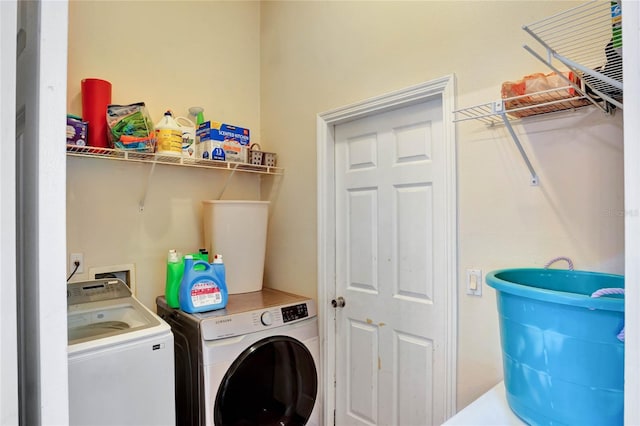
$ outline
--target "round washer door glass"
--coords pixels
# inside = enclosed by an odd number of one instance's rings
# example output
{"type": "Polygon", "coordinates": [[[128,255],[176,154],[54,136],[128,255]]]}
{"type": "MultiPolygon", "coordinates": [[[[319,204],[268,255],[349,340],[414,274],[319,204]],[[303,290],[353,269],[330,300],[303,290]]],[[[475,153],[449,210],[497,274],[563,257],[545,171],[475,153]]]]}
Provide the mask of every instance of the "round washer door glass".
{"type": "Polygon", "coordinates": [[[217,394],[214,411],[215,424],[220,426],[243,425],[305,425],[311,415],[317,394],[317,371],[312,355],[303,343],[287,336],[271,336],[255,343],[236,358],[224,377],[217,394]]]}

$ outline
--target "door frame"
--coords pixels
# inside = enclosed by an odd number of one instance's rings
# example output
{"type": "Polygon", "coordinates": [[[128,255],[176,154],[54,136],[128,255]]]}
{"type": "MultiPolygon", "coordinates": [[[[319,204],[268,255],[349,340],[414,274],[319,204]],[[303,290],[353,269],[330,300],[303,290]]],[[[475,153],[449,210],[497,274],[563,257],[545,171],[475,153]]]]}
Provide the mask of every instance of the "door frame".
{"type": "Polygon", "coordinates": [[[445,172],[444,184],[446,217],[445,230],[447,247],[445,248],[446,270],[447,339],[445,343],[446,381],[445,391],[448,396],[445,406],[445,418],[452,416],[456,412],[457,376],[457,197],[456,139],[453,112],[455,108],[455,75],[451,74],[440,78],[318,114],[317,119],[317,190],[318,310],[321,345],[321,364],[320,373],[324,423],[331,424],[328,420],[335,417],[335,388],[334,383],[336,339],[335,312],[329,302],[336,297],[335,290],[336,267],[335,214],[334,126],[346,122],[440,97],[442,103],[442,112],[445,172]]]}
{"type": "Polygon", "coordinates": [[[0,160],[0,197],[1,201],[0,222],[0,294],[0,312],[2,319],[0,326],[0,394],[0,417],[4,424],[19,425],[18,396],[18,378],[16,285],[16,220],[15,155],[16,93],[16,57],[17,47],[16,43],[17,25],[17,0],[0,1],[0,75],[0,137],[3,142],[3,151],[0,160]]]}

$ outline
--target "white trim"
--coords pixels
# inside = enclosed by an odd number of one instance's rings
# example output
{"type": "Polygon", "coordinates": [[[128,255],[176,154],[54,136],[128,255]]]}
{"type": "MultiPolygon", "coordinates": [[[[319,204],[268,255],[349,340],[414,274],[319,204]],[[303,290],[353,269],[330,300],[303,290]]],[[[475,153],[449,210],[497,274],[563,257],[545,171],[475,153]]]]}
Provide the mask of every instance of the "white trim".
{"type": "Polygon", "coordinates": [[[2,319],[0,326],[0,425],[17,425],[19,421],[18,399],[17,352],[16,284],[16,200],[15,187],[16,135],[15,131],[16,115],[16,45],[17,23],[17,1],[0,1],[0,84],[0,139],[2,143],[2,156],[0,156],[0,284],[0,312],[2,319]]]}
{"type": "Polygon", "coordinates": [[[66,133],[66,123],[64,119],[66,112],[68,1],[41,1],[38,33],[39,41],[39,79],[37,88],[39,101],[37,117],[40,122],[28,124],[36,126],[38,147],[37,228],[37,267],[39,339],[39,373],[40,407],[29,407],[29,409],[40,409],[40,424],[68,424],[67,322],[66,279],[66,151],[61,140],[66,133]]]}
{"type": "Polygon", "coordinates": [[[322,392],[324,424],[331,425],[335,406],[335,393],[334,382],[335,360],[334,356],[336,339],[334,316],[329,301],[335,297],[335,245],[334,140],[333,129],[335,125],[376,113],[381,113],[402,106],[406,106],[424,101],[434,97],[441,97],[442,101],[446,172],[445,185],[445,202],[446,216],[449,220],[445,223],[447,240],[452,245],[446,249],[448,285],[447,289],[448,323],[445,357],[447,364],[446,370],[450,373],[446,376],[445,392],[448,396],[445,406],[445,418],[452,416],[456,412],[457,348],[457,199],[455,127],[453,123],[453,117],[455,93],[455,75],[449,75],[438,79],[322,113],[317,115],[317,163],[318,179],[317,183],[318,251],[318,312],[322,355],[321,360],[321,383],[325,385],[322,392]]]}
{"type": "Polygon", "coordinates": [[[624,423],[630,425],[640,425],[640,406],[637,402],[640,398],[640,368],[638,364],[640,352],[640,270],[640,147],[637,142],[640,136],[640,124],[637,118],[640,114],[640,101],[636,94],[640,93],[640,4],[636,1],[624,1],[622,6],[624,11],[623,40],[623,76],[626,93],[631,94],[625,97],[624,108],[624,164],[625,186],[625,342],[625,404],[624,423]]]}

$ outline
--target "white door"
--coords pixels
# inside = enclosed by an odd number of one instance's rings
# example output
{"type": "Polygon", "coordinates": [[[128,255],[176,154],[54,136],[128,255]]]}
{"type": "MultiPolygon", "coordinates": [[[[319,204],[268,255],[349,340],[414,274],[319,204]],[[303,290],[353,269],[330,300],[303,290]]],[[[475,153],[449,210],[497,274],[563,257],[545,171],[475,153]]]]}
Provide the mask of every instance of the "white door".
{"type": "Polygon", "coordinates": [[[336,310],[335,425],[440,425],[447,417],[447,382],[455,365],[448,364],[449,312],[448,293],[450,289],[448,247],[455,242],[446,231],[449,221],[445,180],[447,175],[443,129],[443,104],[440,96],[416,104],[369,116],[335,126],[335,168],[336,296],[344,298],[345,305],[336,310]]]}
{"type": "Polygon", "coordinates": [[[66,165],[65,142],[67,33],[68,5],[66,1],[25,1],[18,1],[17,20],[17,72],[14,84],[16,89],[16,148],[15,152],[16,176],[16,265],[18,344],[18,385],[20,424],[37,425],[68,425],[66,294],[66,165]]]}

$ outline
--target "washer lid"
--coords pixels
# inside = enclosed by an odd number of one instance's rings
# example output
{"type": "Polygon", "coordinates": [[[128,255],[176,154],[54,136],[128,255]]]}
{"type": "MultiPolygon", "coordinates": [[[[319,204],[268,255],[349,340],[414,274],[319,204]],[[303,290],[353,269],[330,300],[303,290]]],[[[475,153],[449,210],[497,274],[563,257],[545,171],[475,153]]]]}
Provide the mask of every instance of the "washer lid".
{"type": "Polygon", "coordinates": [[[132,338],[132,333],[156,327],[162,324],[161,320],[134,298],[126,285],[120,280],[109,279],[69,284],[68,289],[67,323],[68,331],[68,346],[74,345],[79,348],[81,343],[92,342],[92,346],[102,343],[107,343],[121,340],[120,336],[126,334],[132,338]]]}

